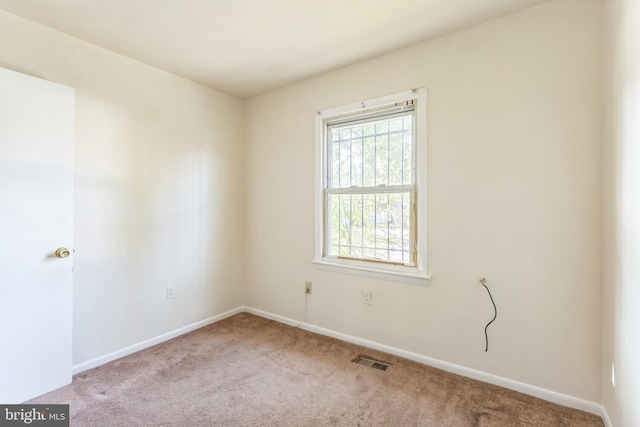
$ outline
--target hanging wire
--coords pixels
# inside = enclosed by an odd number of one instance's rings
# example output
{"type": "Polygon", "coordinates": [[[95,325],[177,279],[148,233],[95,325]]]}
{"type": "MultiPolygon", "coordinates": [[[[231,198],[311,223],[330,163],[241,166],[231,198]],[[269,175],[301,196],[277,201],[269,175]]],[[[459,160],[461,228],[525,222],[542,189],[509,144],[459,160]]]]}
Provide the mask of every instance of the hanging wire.
{"type": "Polygon", "coordinates": [[[305,293],[305,301],[303,317],[301,321],[296,325],[293,327],[297,328],[301,328],[300,327],[306,320],[307,316],[307,312],[308,296],[311,294],[306,292],[305,293]]]}
{"type": "Polygon", "coordinates": [[[485,327],[485,342],[486,340],[485,352],[489,351],[488,350],[488,338],[487,329],[491,323],[492,323],[496,320],[497,316],[497,308],[491,293],[489,289],[486,284],[486,278],[482,278],[478,281],[484,286],[488,293],[494,308],[494,316],[492,320],[488,322],[486,326],[485,327]]]}

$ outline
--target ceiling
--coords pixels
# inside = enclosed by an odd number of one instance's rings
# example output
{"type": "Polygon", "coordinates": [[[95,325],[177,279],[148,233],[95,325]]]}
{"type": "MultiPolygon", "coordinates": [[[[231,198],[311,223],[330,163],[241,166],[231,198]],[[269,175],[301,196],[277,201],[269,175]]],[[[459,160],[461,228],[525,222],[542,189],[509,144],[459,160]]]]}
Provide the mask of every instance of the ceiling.
{"type": "Polygon", "coordinates": [[[241,98],[247,98],[410,45],[521,10],[549,0],[218,0],[0,0],[1,9],[210,87],[241,98]]]}

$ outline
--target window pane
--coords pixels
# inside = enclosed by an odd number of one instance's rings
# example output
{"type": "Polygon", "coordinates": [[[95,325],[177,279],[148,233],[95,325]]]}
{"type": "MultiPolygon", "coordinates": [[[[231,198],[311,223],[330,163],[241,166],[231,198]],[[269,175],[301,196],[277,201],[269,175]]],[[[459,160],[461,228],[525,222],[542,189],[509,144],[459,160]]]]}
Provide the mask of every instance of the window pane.
{"type": "Polygon", "coordinates": [[[403,153],[402,132],[395,132],[389,135],[389,185],[403,185],[403,153]]]}
{"type": "Polygon", "coordinates": [[[362,219],[363,211],[363,195],[359,194],[350,195],[351,199],[351,242],[353,249],[353,255],[356,256],[355,248],[359,249],[358,253],[362,253],[361,249],[363,244],[363,223],[362,219]]]}
{"type": "Polygon", "coordinates": [[[406,115],[383,119],[357,124],[348,124],[331,127],[332,146],[331,150],[331,188],[342,188],[366,186],[391,185],[409,185],[413,183],[412,168],[412,128],[413,118],[411,112],[406,115]]]}
{"type": "MultiPolygon", "coordinates": [[[[375,195],[369,194],[364,194],[363,196],[363,247],[367,249],[375,249],[375,195]]],[[[368,257],[373,257],[373,251],[368,251],[368,257]]]]}
{"type": "Polygon", "coordinates": [[[349,140],[340,142],[340,181],[336,187],[350,187],[351,163],[351,145],[349,140]]]}
{"type": "Polygon", "coordinates": [[[364,135],[366,136],[370,136],[375,135],[375,125],[371,123],[370,123],[363,126],[364,135]]]}
{"type": "Polygon", "coordinates": [[[376,138],[376,149],[375,153],[376,159],[376,172],[375,185],[379,185],[388,184],[388,169],[389,165],[388,150],[388,134],[378,135],[376,138]]]}
{"type": "Polygon", "coordinates": [[[363,186],[375,186],[375,137],[368,137],[363,139],[363,145],[363,186]]]}
{"type": "Polygon", "coordinates": [[[388,223],[388,215],[389,211],[388,198],[388,194],[376,194],[376,258],[384,260],[388,259],[388,252],[389,242],[388,238],[389,234],[388,223]]]}
{"type": "MultiPolygon", "coordinates": [[[[403,226],[402,231],[402,240],[403,262],[412,262],[412,258],[409,258],[410,249],[411,228],[407,226],[403,226]]],[[[403,223],[406,223],[410,221],[410,213],[411,199],[409,194],[405,193],[402,196],[402,207],[403,223]]]]}
{"type": "Polygon", "coordinates": [[[401,131],[403,126],[403,118],[398,118],[389,121],[389,131],[392,132],[401,131]]]}
{"type": "Polygon", "coordinates": [[[363,176],[363,164],[362,139],[360,137],[352,139],[351,154],[351,179],[350,186],[362,186],[363,176]]]}
{"type": "Polygon", "coordinates": [[[352,216],[350,199],[351,195],[339,195],[340,203],[340,222],[339,226],[340,238],[340,255],[350,256],[351,252],[350,250],[351,246],[351,234],[352,216]]]}
{"type": "Polygon", "coordinates": [[[329,198],[331,229],[332,235],[328,246],[332,252],[328,255],[372,259],[407,263],[411,263],[410,250],[410,192],[399,192],[397,193],[358,194],[332,194],[329,198]]]}
{"type": "Polygon", "coordinates": [[[340,142],[334,142],[330,145],[332,145],[331,160],[332,160],[331,167],[332,171],[331,176],[331,187],[339,187],[340,171],[340,152],[339,150],[340,146],[340,142]]]}
{"type": "Polygon", "coordinates": [[[402,134],[402,145],[403,143],[402,152],[403,182],[403,184],[411,184],[413,179],[412,174],[412,134],[410,130],[408,131],[403,131],[402,134]]]}
{"type": "Polygon", "coordinates": [[[330,211],[328,228],[330,231],[328,238],[328,243],[332,249],[332,253],[336,253],[337,248],[340,243],[340,235],[339,231],[340,227],[340,208],[339,199],[334,195],[329,198],[329,213],[330,211]]]}

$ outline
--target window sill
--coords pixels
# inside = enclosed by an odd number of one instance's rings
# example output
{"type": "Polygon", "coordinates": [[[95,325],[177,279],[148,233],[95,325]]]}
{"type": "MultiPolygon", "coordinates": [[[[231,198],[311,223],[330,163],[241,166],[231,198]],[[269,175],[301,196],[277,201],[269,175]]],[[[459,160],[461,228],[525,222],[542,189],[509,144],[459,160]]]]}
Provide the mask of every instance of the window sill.
{"type": "Polygon", "coordinates": [[[430,277],[426,274],[392,271],[385,270],[367,267],[357,266],[322,260],[311,260],[312,264],[318,269],[337,273],[347,274],[361,276],[376,279],[410,284],[417,285],[428,286],[430,282],[430,277]]]}

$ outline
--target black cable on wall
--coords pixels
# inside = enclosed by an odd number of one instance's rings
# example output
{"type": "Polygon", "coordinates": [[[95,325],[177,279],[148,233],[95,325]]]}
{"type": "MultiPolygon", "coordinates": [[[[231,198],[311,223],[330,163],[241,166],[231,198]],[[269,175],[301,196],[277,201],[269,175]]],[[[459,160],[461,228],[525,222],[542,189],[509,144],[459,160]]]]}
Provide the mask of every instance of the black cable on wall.
{"type": "Polygon", "coordinates": [[[487,329],[491,323],[492,323],[496,320],[497,316],[497,308],[493,298],[489,289],[486,284],[486,279],[481,277],[480,282],[483,286],[484,286],[488,293],[494,308],[494,316],[492,320],[488,322],[486,326],[485,327],[485,342],[486,340],[485,352],[489,351],[488,350],[488,336],[487,329]]]}

